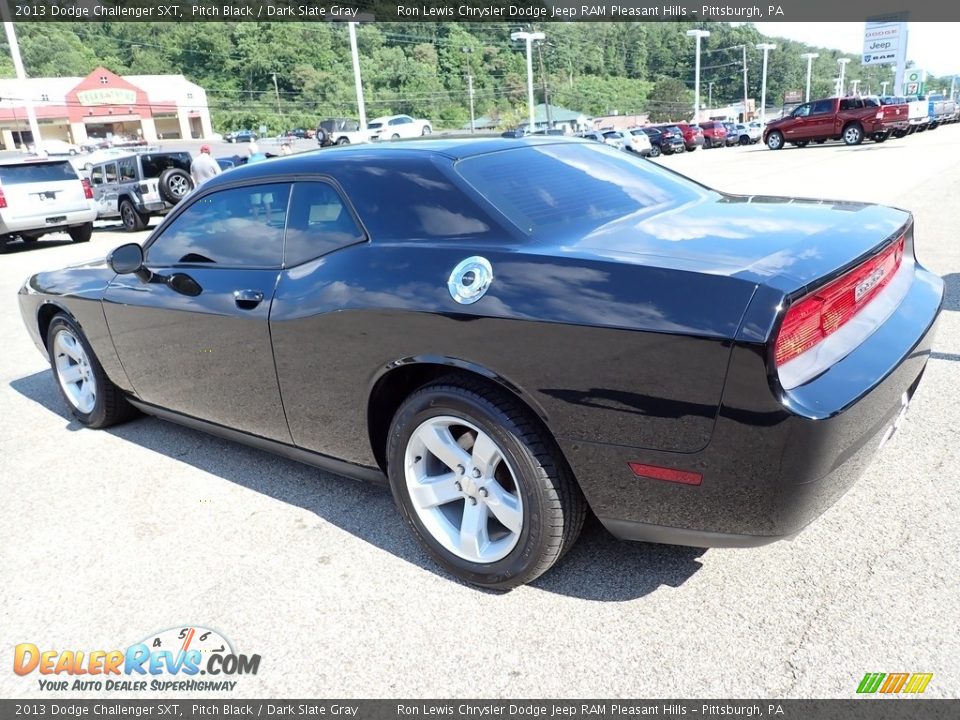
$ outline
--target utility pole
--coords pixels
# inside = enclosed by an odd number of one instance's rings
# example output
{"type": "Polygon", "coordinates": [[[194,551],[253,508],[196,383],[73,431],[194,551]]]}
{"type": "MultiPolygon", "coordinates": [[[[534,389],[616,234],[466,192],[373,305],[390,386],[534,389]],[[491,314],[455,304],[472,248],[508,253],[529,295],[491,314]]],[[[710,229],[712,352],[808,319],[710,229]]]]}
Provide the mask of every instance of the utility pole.
{"type": "Polygon", "coordinates": [[[467,58],[466,69],[468,88],[468,97],[470,112],[470,125],[471,133],[475,133],[474,91],[472,73],[469,60],[469,56],[473,53],[473,48],[468,46],[463,46],[462,51],[467,58]]]}
{"type": "Polygon", "coordinates": [[[546,111],[547,121],[547,128],[553,128],[553,124],[552,111],[544,67],[544,63],[542,49],[542,43],[537,44],[542,87],[546,111]]]}
{"type": "Polygon", "coordinates": [[[351,21],[347,23],[351,47],[353,69],[355,82],[355,89],[357,98],[360,130],[364,133],[367,129],[367,125],[362,85],[358,50],[356,34],[356,22],[351,21]]]}
{"type": "Polygon", "coordinates": [[[277,78],[277,74],[272,72],[272,78],[275,90],[275,94],[276,98],[278,115],[282,116],[282,112],[278,87],[277,78]]]}
{"type": "Polygon", "coordinates": [[[695,101],[693,122],[698,124],[700,111],[700,57],[701,39],[710,35],[710,31],[697,29],[687,31],[687,36],[695,38],[695,101]]]}
{"type": "Polygon", "coordinates": [[[838,84],[838,90],[837,94],[840,96],[843,96],[845,88],[844,80],[845,74],[845,69],[846,65],[850,62],[850,58],[839,58],[837,61],[840,66],[840,72],[838,84]]]}
{"type": "MultiPolygon", "coordinates": [[[[19,93],[24,103],[35,150],[39,151],[41,148],[40,144],[42,140],[33,102],[26,84],[26,75],[21,56],[13,22],[10,21],[9,5],[4,1],[0,6],[0,12],[4,21],[4,27],[16,73],[19,89],[19,93]]],[[[23,142],[22,132],[20,137],[23,142]]]]}
{"type": "Polygon", "coordinates": [[[748,75],[747,66],[746,45],[741,46],[743,55],[742,59],[743,67],[743,82],[744,98],[743,121],[745,125],[748,121],[748,75]]]}
{"type": "Polygon", "coordinates": [[[819,57],[819,53],[803,53],[800,57],[807,60],[807,72],[806,89],[805,102],[810,102],[811,86],[812,64],[813,60],[819,57]]]}
{"type": "Polygon", "coordinates": [[[763,51],[762,89],[761,92],[761,127],[765,126],[766,94],[768,59],[768,54],[770,50],[776,49],[776,45],[771,43],[761,43],[756,45],[756,48],[763,51]]]}
{"type": "Polygon", "coordinates": [[[526,42],[526,57],[528,88],[529,132],[533,133],[535,126],[534,100],[533,85],[532,54],[532,43],[536,40],[545,40],[545,35],[541,32],[532,32],[518,31],[510,34],[511,41],[522,40],[526,42]]]}

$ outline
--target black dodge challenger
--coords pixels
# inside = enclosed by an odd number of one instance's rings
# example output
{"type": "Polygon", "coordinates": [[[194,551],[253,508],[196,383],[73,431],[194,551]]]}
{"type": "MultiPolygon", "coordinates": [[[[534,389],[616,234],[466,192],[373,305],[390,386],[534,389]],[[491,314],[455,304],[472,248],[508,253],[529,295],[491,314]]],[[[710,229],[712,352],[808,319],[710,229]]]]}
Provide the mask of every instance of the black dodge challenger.
{"type": "Polygon", "coordinates": [[[574,542],[589,508],[619,538],[703,546],[754,546],[797,533],[847,490],[900,421],[925,369],[942,300],[942,281],[916,262],[910,213],[868,204],[722,194],[623,152],[593,142],[548,138],[425,141],[311,152],[234,169],[206,183],[177,206],[144,243],[119,246],[103,261],[35,275],[20,290],[20,306],[28,331],[49,360],[66,405],[81,424],[99,429],[128,418],[137,410],[285,455],[342,475],[388,483],[402,514],[426,549],[451,573],[478,585],[504,589],[532,580],[550,568],[574,542]]]}

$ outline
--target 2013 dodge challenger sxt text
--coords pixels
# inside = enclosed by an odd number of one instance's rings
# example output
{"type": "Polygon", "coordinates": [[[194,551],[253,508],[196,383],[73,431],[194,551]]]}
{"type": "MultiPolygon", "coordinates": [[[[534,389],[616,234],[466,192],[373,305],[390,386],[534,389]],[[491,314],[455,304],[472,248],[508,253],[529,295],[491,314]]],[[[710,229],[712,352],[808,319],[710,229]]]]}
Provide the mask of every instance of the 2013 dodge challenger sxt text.
{"type": "Polygon", "coordinates": [[[346,476],[388,481],[400,510],[423,545],[448,571],[472,583],[504,589],[530,581],[549,569],[575,541],[588,508],[619,538],[707,546],[756,546],[798,532],[848,489],[902,416],[924,372],[942,299],[942,282],[915,260],[912,217],[905,211],[865,204],[721,194],[630,155],[598,144],[553,138],[449,140],[325,150],[238,168],[213,179],[180,203],[144,243],[119,246],[105,261],[34,275],[18,296],[26,327],[50,363],[69,410],[84,426],[104,427],[130,417],[135,409],[286,455],[346,476]]]}

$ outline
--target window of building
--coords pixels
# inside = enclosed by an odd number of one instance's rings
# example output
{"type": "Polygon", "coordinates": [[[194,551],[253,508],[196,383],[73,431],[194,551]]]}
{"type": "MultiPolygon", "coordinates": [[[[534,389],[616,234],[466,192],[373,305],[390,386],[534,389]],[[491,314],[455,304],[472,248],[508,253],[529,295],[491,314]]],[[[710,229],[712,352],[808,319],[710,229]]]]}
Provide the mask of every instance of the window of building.
{"type": "Polygon", "coordinates": [[[104,85],[108,84],[109,80],[108,76],[104,75],[99,77],[100,84],[104,85]]]}
{"type": "Polygon", "coordinates": [[[41,94],[41,101],[44,102],[49,102],[49,95],[44,93],[45,94],[41,94]]]}

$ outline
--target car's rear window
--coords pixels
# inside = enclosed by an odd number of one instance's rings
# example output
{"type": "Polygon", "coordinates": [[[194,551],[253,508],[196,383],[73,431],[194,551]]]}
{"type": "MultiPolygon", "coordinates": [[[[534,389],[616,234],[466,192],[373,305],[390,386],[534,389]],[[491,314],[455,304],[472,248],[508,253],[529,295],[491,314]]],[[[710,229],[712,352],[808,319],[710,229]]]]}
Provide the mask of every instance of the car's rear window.
{"type": "Polygon", "coordinates": [[[58,162],[26,163],[11,165],[0,166],[0,184],[8,185],[49,182],[55,182],[78,179],[78,175],[72,165],[68,161],[58,162]]]}
{"type": "Polygon", "coordinates": [[[155,178],[159,177],[161,173],[169,168],[174,167],[181,169],[187,172],[190,172],[191,156],[187,153],[169,153],[165,154],[142,154],[141,159],[144,178],[155,178]]]}
{"type": "Polygon", "coordinates": [[[706,191],[647,162],[603,145],[572,143],[529,147],[472,157],[457,163],[459,174],[524,232],[532,236],[590,232],[607,223],[643,211],[673,207],[696,199],[706,191]]]}

